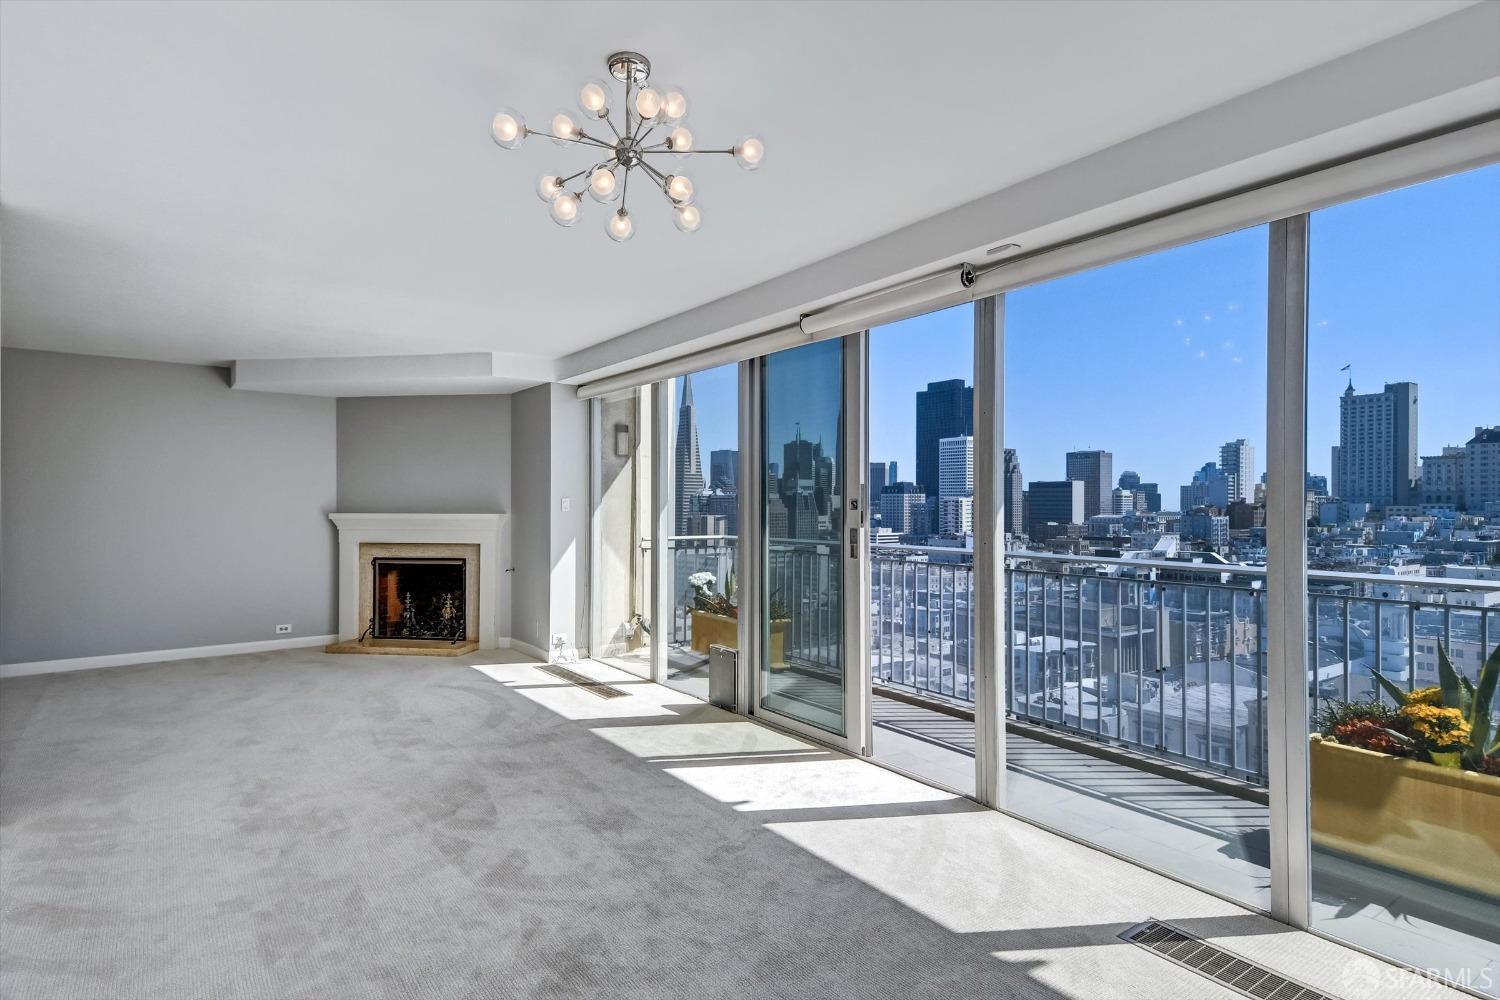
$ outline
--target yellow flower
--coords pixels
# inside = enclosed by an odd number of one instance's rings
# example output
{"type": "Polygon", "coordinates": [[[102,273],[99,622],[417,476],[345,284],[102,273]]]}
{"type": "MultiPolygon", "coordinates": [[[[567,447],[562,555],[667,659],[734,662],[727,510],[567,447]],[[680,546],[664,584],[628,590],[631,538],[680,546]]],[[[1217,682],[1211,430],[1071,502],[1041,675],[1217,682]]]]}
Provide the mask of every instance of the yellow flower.
{"type": "Polygon", "coordinates": [[[1414,704],[1409,701],[1399,712],[1410,721],[1413,732],[1426,741],[1438,747],[1453,747],[1467,745],[1471,738],[1471,727],[1458,709],[1426,704],[1414,704]]]}
{"type": "Polygon", "coordinates": [[[1442,692],[1440,687],[1434,686],[1415,690],[1408,695],[1406,705],[1419,705],[1442,706],[1442,692]]]}

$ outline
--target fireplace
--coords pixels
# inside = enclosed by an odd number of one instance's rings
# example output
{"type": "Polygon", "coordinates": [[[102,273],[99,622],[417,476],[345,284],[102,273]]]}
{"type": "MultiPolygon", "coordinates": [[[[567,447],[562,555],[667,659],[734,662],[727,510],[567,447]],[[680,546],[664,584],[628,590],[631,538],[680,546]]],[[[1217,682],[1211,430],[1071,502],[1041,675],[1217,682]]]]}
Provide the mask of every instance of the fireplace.
{"type": "Polygon", "coordinates": [[[370,636],[378,640],[446,640],[456,644],[466,641],[467,615],[465,604],[466,560],[462,558],[377,557],[372,559],[373,592],[371,605],[370,636]]]}
{"type": "Polygon", "coordinates": [[[501,535],[506,516],[495,514],[336,513],[329,515],[339,532],[338,641],[327,648],[330,652],[376,654],[381,652],[454,657],[478,649],[493,649],[498,645],[497,610],[502,602],[500,563],[509,556],[501,535]],[[444,597],[456,595],[444,618],[444,597]]]}

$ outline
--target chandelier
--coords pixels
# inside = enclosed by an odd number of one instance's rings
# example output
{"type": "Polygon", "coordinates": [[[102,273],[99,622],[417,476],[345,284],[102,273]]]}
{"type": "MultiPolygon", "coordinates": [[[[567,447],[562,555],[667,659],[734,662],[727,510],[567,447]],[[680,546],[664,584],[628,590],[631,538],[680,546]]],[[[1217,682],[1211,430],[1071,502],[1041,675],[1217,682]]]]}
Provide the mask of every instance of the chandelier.
{"type": "Polygon", "coordinates": [[[559,226],[572,227],[580,218],[584,191],[600,204],[620,203],[606,220],[606,234],[619,243],[634,236],[634,224],[626,205],[631,176],[639,169],[638,181],[659,189],[671,205],[676,228],[689,233],[700,229],[702,219],[693,179],[679,171],[665,172],[651,161],[664,155],[679,159],[701,154],[731,154],[743,169],[756,170],[764,157],[764,142],[756,136],[746,136],[729,149],[698,149],[691,129],[684,123],[688,113],[688,99],[681,87],[647,85],[651,62],[640,53],[624,51],[614,53],[605,61],[611,75],[624,86],[620,126],[611,117],[611,90],[601,79],[585,82],[578,97],[581,121],[565,108],[552,114],[547,131],[531,130],[520,113],[511,108],[500,109],[491,120],[491,137],[501,148],[516,149],[531,135],[544,135],[560,146],[574,144],[590,150],[595,159],[592,165],[568,176],[546,174],[538,181],[537,194],[550,207],[550,216],[559,226]],[[581,185],[576,192],[568,189],[575,181],[581,185]]]}

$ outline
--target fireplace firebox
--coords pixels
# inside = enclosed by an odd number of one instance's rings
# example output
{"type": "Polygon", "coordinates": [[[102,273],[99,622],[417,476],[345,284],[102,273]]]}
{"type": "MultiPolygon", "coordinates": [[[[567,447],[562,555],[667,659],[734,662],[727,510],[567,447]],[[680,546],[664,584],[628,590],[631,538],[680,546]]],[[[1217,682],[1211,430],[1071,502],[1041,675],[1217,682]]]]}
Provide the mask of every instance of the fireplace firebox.
{"type": "Polygon", "coordinates": [[[465,577],[465,560],[461,558],[405,558],[377,557],[372,560],[374,588],[369,634],[376,639],[399,640],[446,640],[456,644],[466,640],[465,577]]]}

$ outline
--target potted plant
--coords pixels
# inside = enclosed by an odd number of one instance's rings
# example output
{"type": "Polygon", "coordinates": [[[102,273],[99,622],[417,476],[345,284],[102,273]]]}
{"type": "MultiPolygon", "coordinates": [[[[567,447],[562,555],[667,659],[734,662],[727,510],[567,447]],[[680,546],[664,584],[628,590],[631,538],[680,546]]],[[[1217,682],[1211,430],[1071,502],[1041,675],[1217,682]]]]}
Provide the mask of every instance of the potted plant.
{"type": "Polygon", "coordinates": [[[724,592],[715,590],[716,581],[714,573],[703,571],[689,575],[688,582],[692,592],[690,615],[690,646],[695,652],[706,654],[710,646],[715,644],[738,649],[738,609],[734,599],[735,586],[732,575],[726,578],[724,592]]]}
{"type": "Polygon", "coordinates": [[[1437,747],[1437,753],[1457,754],[1464,766],[1478,771],[1484,758],[1500,753],[1500,735],[1494,730],[1494,704],[1497,686],[1500,681],[1500,647],[1493,651],[1481,668],[1477,684],[1455,670],[1444,647],[1438,646],[1439,686],[1406,693],[1377,671],[1372,675],[1391,698],[1405,711],[1410,708],[1409,718],[1423,720],[1418,737],[1437,747]],[[1440,712],[1422,711],[1423,707],[1444,710],[1440,712]]]}
{"type": "MultiPolygon", "coordinates": [[[[723,592],[715,590],[716,578],[712,572],[702,571],[689,576],[693,604],[690,610],[690,645],[695,652],[706,654],[712,644],[738,649],[738,606],[735,598],[736,586],[733,573],[726,577],[723,592]]],[[[785,669],[784,636],[789,616],[779,598],[773,595],[770,602],[770,660],[772,670],[785,669]]]]}
{"type": "Polygon", "coordinates": [[[1375,677],[1395,705],[1375,699],[1331,704],[1320,713],[1310,746],[1312,839],[1317,847],[1494,897],[1500,882],[1500,757],[1493,727],[1493,706],[1500,669],[1500,650],[1489,657],[1474,684],[1454,670],[1445,649],[1439,648],[1439,685],[1406,693],[1376,673],[1375,677]]]}

